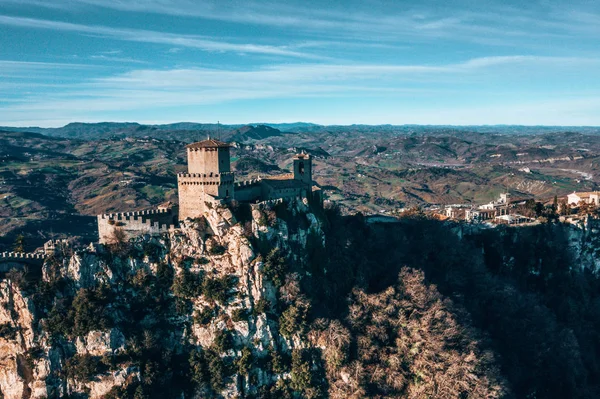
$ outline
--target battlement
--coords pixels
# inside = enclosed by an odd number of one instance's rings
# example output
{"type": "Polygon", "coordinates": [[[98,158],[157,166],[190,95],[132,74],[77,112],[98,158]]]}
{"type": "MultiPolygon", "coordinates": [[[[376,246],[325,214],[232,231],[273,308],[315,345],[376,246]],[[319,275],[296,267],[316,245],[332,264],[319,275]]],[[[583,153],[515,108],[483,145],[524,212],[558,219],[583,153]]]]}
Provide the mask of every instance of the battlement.
{"type": "Polygon", "coordinates": [[[41,260],[43,261],[46,257],[46,255],[41,253],[33,253],[13,252],[2,252],[0,255],[0,261],[21,260],[41,260]]]}
{"type": "Polygon", "coordinates": [[[45,245],[51,246],[62,245],[68,245],[68,240],[64,239],[56,239],[54,240],[50,240],[45,243],[45,245]]]}
{"type": "Polygon", "coordinates": [[[148,218],[157,215],[169,215],[173,214],[173,209],[153,209],[149,210],[137,211],[117,213],[113,213],[98,215],[98,217],[102,219],[125,220],[132,220],[131,217],[144,217],[148,218]]]}
{"type": "Polygon", "coordinates": [[[220,177],[222,178],[227,177],[231,177],[233,180],[234,173],[232,172],[212,173],[213,172],[209,173],[178,173],[177,177],[182,178],[216,178],[220,177]]]}
{"type": "Polygon", "coordinates": [[[42,253],[33,253],[11,252],[2,252],[0,255],[0,273],[6,273],[13,269],[22,270],[26,272],[30,271],[32,266],[36,268],[36,269],[41,267],[45,261],[46,255],[42,253]]]}
{"type": "Polygon", "coordinates": [[[276,198],[278,199],[273,199],[262,201],[259,202],[255,204],[251,204],[251,208],[258,209],[266,205],[270,205],[271,206],[280,204],[284,203],[285,199],[283,198],[276,198]]]}
{"type": "Polygon", "coordinates": [[[261,183],[262,180],[259,176],[259,178],[241,181],[234,184],[234,186],[236,189],[241,188],[253,186],[258,185],[261,183]]]}
{"type": "Polygon", "coordinates": [[[147,224],[158,223],[162,225],[169,223],[161,223],[155,220],[150,216],[125,216],[122,214],[114,214],[117,216],[110,218],[104,218],[105,215],[98,215],[99,219],[108,221],[106,222],[117,227],[122,226],[118,222],[125,223],[138,223],[147,224]]]}
{"type": "Polygon", "coordinates": [[[57,239],[55,240],[50,240],[44,243],[44,253],[47,255],[52,255],[56,253],[57,249],[61,250],[69,246],[69,244],[68,240],[62,239],[57,239]]]}
{"type": "Polygon", "coordinates": [[[183,173],[178,175],[178,184],[185,186],[193,186],[197,185],[204,186],[208,185],[217,186],[228,186],[233,185],[234,181],[234,173],[220,173],[222,174],[214,173],[205,174],[191,173],[183,173]]]}
{"type": "Polygon", "coordinates": [[[170,232],[176,228],[175,222],[177,217],[176,213],[172,208],[157,209],[129,212],[98,215],[98,223],[99,239],[100,243],[109,243],[114,239],[116,230],[124,232],[127,238],[132,238],[144,234],[157,235],[170,232]]]}

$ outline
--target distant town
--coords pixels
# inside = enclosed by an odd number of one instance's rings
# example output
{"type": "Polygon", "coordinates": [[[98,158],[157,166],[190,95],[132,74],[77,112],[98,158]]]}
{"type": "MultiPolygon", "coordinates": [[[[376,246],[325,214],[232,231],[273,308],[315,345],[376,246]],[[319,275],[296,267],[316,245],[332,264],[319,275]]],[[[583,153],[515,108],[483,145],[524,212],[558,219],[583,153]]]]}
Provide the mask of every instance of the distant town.
{"type": "Polygon", "coordinates": [[[468,204],[432,205],[422,209],[404,208],[396,212],[392,212],[391,215],[400,216],[418,212],[422,212],[441,221],[447,220],[494,225],[503,225],[522,226],[539,224],[551,221],[557,221],[572,224],[581,227],[590,219],[598,218],[597,208],[600,198],[600,191],[593,191],[589,192],[574,192],[564,197],[555,196],[551,201],[538,201],[534,198],[512,197],[509,192],[501,193],[497,199],[484,204],[476,205],[468,204]]]}

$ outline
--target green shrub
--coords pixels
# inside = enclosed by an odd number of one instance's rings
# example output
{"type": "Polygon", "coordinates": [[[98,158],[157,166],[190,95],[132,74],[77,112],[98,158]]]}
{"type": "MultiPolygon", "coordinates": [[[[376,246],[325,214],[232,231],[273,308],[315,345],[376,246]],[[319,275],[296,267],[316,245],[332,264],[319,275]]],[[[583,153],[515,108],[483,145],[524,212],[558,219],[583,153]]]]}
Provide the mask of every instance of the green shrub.
{"type": "Polygon", "coordinates": [[[204,265],[210,263],[210,260],[205,257],[200,257],[195,260],[195,263],[198,265],[204,265]]]}
{"type": "Polygon", "coordinates": [[[168,288],[172,286],[174,277],[174,271],[171,265],[162,262],[158,264],[156,276],[157,283],[161,289],[167,290],[168,288]]]}
{"type": "Polygon", "coordinates": [[[285,277],[287,270],[287,263],[285,257],[283,257],[279,248],[274,248],[269,253],[265,259],[263,269],[263,273],[268,279],[272,281],[274,285],[278,288],[282,286],[285,281],[285,277]]]}
{"type": "Polygon", "coordinates": [[[3,339],[11,340],[16,338],[17,332],[20,330],[16,327],[12,326],[8,322],[6,323],[0,324],[0,338],[5,338],[3,339]]]}
{"type": "Polygon", "coordinates": [[[251,367],[255,360],[251,350],[247,347],[244,347],[240,357],[236,359],[234,363],[237,369],[238,374],[242,375],[246,375],[250,372],[251,367]]]}
{"type": "Polygon", "coordinates": [[[193,273],[188,269],[184,268],[181,273],[174,278],[172,286],[173,292],[176,296],[189,299],[197,297],[201,294],[201,286],[202,280],[201,276],[193,273]]]}
{"type": "Polygon", "coordinates": [[[261,314],[265,313],[268,309],[269,310],[271,305],[269,301],[263,298],[260,298],[254,305],[254,307],[252,313],[254,317],[256,317],[261,314]]]}
{"type": "Polygon", "coordinates": [[[289,357],[277,351],[271,346],[268,351],[267,362],[268,366],[272,372],[276,374],[280,374],[289,371],[291,364],[289,357]]]}
{"type": "Polygon", "coordinates": [[[209,352],[208,361],[208,368],[210,376],[210,386],[214,391],[219,392],[224,388],[225,377],[226,373],[226,366],[222,358],[215,353],[209,352]]]}
{"type": "Polygon", "coordinates": [[[236,281],[234,276],[225,276],[221,278],[207,278],[202,281],[201,288],[201,292],[206,299],[220,302],[222,304],[227,304],[227,303],[231,296],[231,292],[230,292],[235,285],[236,281]]]}
{"type": "Polygon", "coordinates": [[[211,246],[209,252],[212,255],[218,256],[219,255],[223,255],[226,251],[226,247],[222,245],[218,244],[214,244],[216,245],[211,246]]]}
{"type": "Polygon", "coordinates": [[[144,242],[142,249],[144,256],[147,256],[150,261],[154,263],[158,262],[159,261],[162,254],[162,248],[158,245],[155,244],[151,242],[144,242]]]}
{"type": "Polygon", "coordinates": [[[216,312],[215,313],[215,309],[209,307],[205,307],[201,310],[195,312],[194,317],[194,322],[201,325],[206,325],[210,323],[214,317],[216,312]]]}
{"type": "Polygon", "coordinates": [[[95,375],[100,374],[106,371],[107,367],[100,361],[100,357],[84,354],[86,355],[76,355],[68,360],[67,360],[64,370],[67,378],[74,379],[80,382],[86,383],[91,381],[95,375]]]}
{"type": "Polygon", "coordinates": [[[301,396],[308,399],[322,398],[327,391],[326,380],[320,360],[320,355],[317,351],[309,349],[299,349],[293,351],[292,356],[291,373],[290,386],[294,391],[302,394],[301,396]]]}
{"type": "Polygon", "coordinates": [[[294,391],[299,392],[303,392],[311,387],[312,374],[311,373],[311,367],[310,363],[303,358],[302,354],[303,354],[302,350],[294,350],[292,354],[291,382],[290,386],[294,391]]]}
{"type": "Polygon", "coordinates": [[[110,289],[107,287],[101,287],[94,289],[87,289],[83,288],[78,291],[73,301],[71,311],[73,315],[73,329],[72,333],[77,336],[83,336],[94,330],[106,330],[112,327],[113,323],[106,308],[109,301],[109,293],[110,289]]]}
{"type": "Polygon", "coordinates": [[[183,298],[177,297],[174,302],[175,304],[175,310],[178,315],[186,316],[190,314],[192,312],[193,308],[192,302],[190,300],[183,298]]]}
{"type": "Polygon", "coordinates": [[[206,358],[204,353],[201,349],[195,348],[190,351],[189,360],[189,364],[190,376],[193,383],[198,387],[202,388],[210,384],[210,375],[206,358]]]}
{"type": "Polygon", "coordinates": [[[67,336],[71,334],[73,327],[73,313],[68,310],[71,308],[71,301],[66,298],[61,298],[56,300],[45,321],[45,330],[53,337],[62,336],[67,336]]]}
{"type": "Polygon", "coordinates": [[[303,307],[298,307],[294,305],[290,305],[285,311],[283,311],[279,319],[279,329],[281,334],[286,337],[290,337],[296,332],[300,333],[304,332],[306,326],[307,310],[303,307]]]}
{"type": "Polygon", "coordinates": [[[233,348],[233,340],[230,332],[221,330],[216,333],[215,338],[211,347],[213,349],[220,354],[228,351],[233,348]]]}
{"type": "Polygon", "coordinates": [[[237,308],[232,311],[231,319],[235,322],[247,321],[248,317],[248,314],[245,308],[237,308]]]}

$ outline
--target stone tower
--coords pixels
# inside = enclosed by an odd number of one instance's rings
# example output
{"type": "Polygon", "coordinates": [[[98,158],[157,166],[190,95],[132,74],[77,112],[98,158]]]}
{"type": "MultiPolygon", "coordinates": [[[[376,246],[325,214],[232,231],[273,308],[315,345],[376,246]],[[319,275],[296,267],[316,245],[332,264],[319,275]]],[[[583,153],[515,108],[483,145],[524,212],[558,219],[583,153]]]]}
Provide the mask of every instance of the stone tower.
{"type": "Polygon", "coordinates": [[[179,212],[179,220],[199,217],[206,211],[206,202],[213,203],[234,199],[234,175],[231,171],[230,162],[230,144],[213,139],[203,141],[187,145],[188,172],[178,174],[179,212]]]}
{"type": "Polygon", "coordinates": [[[293,162],[294,170],[294,180],[299,180],[306,184],[309,188],[309,193],[313,183],[312,176],[312,158],[306,153],[303,152],[298,154],[294,158],[293,162]]]}

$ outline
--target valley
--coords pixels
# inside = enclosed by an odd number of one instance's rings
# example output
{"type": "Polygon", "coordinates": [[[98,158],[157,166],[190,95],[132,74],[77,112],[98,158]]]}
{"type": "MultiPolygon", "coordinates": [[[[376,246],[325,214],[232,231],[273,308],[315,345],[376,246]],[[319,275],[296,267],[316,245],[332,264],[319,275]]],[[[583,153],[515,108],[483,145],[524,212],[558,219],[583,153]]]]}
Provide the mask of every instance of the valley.
{"type": "Polygon", "coordinates": [[[501,192],[510,191],[514,197],[549,201],[556,195],[561,197],[574,191],[594,191],[600,182],[600,141],[596,139],[600,129],[499,128],[495,130],[480,128],[361,126],[322,126],[305,124],[240,126],[181,124],[155,127],[133,124],[72,124],[60,129],[11,128],[0,133],[0,250],[9,250],[17,235],[24,234],[33,249],[47,239],[75,235],[88,242],[95,240],[95,214],[130,211],[149,208],[167,201],[177,202],[175,175],[185,169],[184,144],[211,136],[233,141],[232,164],[238,180],[279,174],[291,171],[291,157],[298,151],[306,151],[315,159],[314,175],[316,184],[324,190],[325,198],[339,203],[344,213],[386,213],[417,206],[484,203],[496,198],[501,192]]]}

